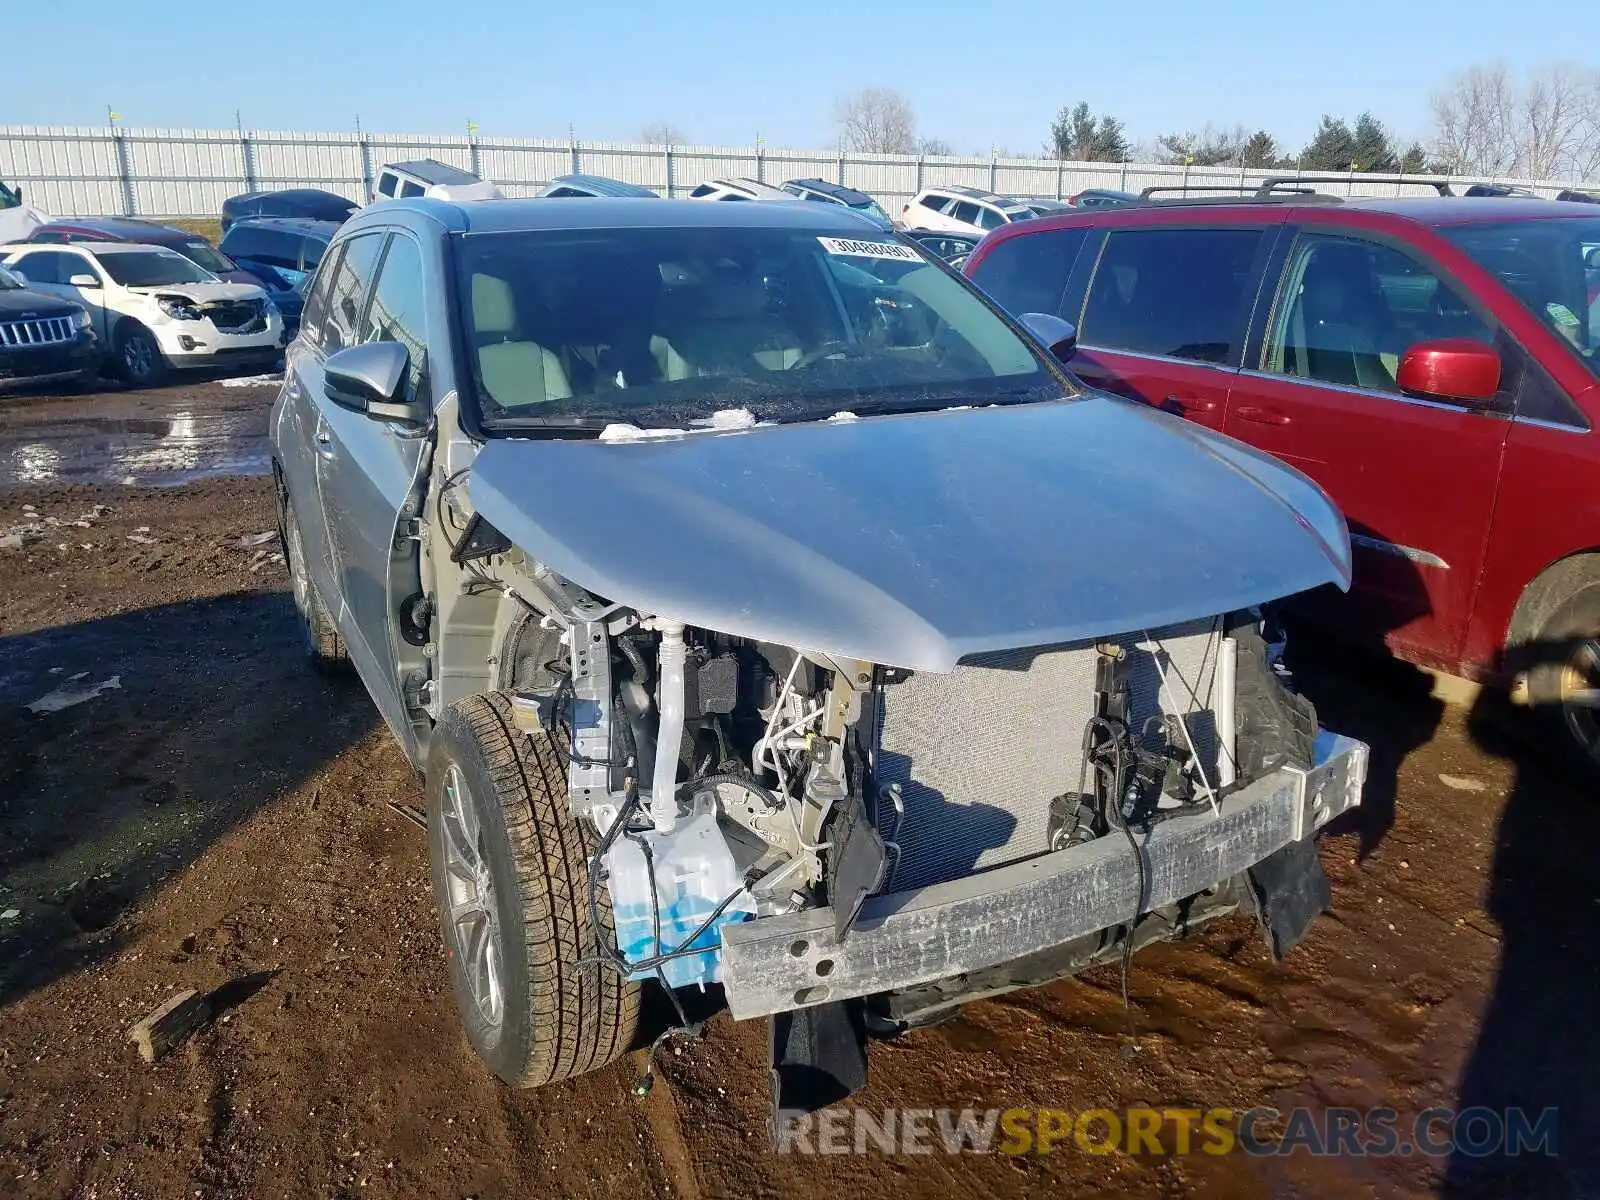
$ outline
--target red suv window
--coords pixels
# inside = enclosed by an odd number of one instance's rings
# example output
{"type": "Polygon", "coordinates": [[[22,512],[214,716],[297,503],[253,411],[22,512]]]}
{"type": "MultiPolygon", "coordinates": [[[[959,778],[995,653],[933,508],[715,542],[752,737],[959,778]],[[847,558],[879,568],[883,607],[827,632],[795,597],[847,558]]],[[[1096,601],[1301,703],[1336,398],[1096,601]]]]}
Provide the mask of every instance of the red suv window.
{"type": "Polygon", "coordinates": [[[1111,231],[1095,271],[1079,330],[1080,341],[1089,346],[1166,356],[1218,364],[1239,365],[1254,294],[1254,264],[1268,231],[1254,227],[1222,228],[1116,228],[1111,231]]]}

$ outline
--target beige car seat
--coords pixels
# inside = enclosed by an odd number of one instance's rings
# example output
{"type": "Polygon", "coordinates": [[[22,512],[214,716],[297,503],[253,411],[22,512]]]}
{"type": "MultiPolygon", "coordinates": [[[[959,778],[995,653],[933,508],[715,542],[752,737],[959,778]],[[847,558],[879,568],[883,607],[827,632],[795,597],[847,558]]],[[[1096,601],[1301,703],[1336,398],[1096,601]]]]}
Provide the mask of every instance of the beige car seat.
{"type": "Polygon", "coordinates": [[[488,274],[473,274],[471,281],[471,299],[480,379],[488,394],[501,409],[518,409],[554,400],[570,398],[574,393],[559,357],[550,349],[530,340],[519,340],[520,329],[514,293],[508,280],[488,274]]]}

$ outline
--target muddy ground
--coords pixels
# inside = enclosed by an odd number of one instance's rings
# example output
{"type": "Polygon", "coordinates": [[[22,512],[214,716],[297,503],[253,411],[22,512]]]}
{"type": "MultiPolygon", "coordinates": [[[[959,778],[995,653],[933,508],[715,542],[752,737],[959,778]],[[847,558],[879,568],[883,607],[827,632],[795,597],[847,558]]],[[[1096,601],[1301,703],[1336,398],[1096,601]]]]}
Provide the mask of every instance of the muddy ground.
{"type": "MultiPolygon", "coordinates": [[[[1252,925],[1236,917],[1135,958],[1125,1016],[1116,968],[972,1006],[956,1022],[875,1046],[862,1108],[1316,1107],[1559,1106],[1559,1158],[1092,1156],[1065,1144],[1048,1155],[777,1157],[766,1152],[765,1026],[717,1018],[704,1041],[666,1059],[661,1082],[642,1100],[631,1094],[641,1054],[589,1077],[526,1094],[504,1089],[476,1061],[457,1027],[429,892],[422,833],[390,805],[416,805],[421,792],[358,684],[303,669],[273,530],[268,482],[224,477],[163,489],[65,482],[48,474],[0,491],[0,531],[43,523],[46,534],[0,554],[0,1196],[840,1196],[923,1197],[1099,1194],[1178,1197],[1584,1196],[1600,1194],[1596,920],[1600,915],[1600,804],[1492,707],[1445,709],[1411,669],[1300,644],[1301,676],[1329,723],[1375,745],[1366,810],[1322,843],[1335,906],[1284,964],[1273,965],[1252,925]],[[155,1067],[141,1063],[126,1028],[178,988],[219,989],[220,1018],[155,1067]],[[24,706],[66,686],[81,690],[114,681],[91,700],[40,715],[24,706]]],[[[83,397],[0,408],[0,448],[22,409],[36,422],[69,424],[83,397]]],[[[196,412],[245,410],[237,394],[213,387],[183,398],[196,412]]]]}

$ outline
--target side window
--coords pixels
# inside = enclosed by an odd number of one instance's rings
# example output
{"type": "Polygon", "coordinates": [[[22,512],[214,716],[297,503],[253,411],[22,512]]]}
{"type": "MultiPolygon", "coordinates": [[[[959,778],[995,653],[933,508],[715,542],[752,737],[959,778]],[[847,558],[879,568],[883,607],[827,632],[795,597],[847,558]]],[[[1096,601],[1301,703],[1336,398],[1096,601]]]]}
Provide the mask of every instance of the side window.
{"type": "Polygon", "coordinates": [[[943,213],[946,206],[952,203],[951,198],[935,193],[931,193],[920,197],[918,201],[919,205],[937,213],[943,213]]]}
{"type": "Polygon", "coordinates": [[[704,198],[713,194],[718,190],[712,185],[708,183],[697,186],[690,194],[690,198],[704,198]]]}
{"type": "Polygon", "coordinates": [[[408,401],[416,397],[426,371],[426,329],[424,295],[424,268],[419,248],[410,238],[397,234],[391,239],[363,325],[360,342],[391,341],[404,345],[410,355],[406,395],[408,401]]]}
{"type": "Polygon", "coordinates": [[[1253,298],[1253,265],[1266,231],[1247,228],[1142,228],[1112,230],[1098,264],[1088,295],[1080,335],[1085,345],[1229,365],[1239,365],[1253,298]]]}
{"type": "Polygon", "coordinates": [[[345,245],[343,253],[333,272],[325,303],[327,308],[321,313],[320,344],[324,351],[331,353],[358,342],[364,302],[386,235],[380,232],[352,237],[345,245]]]}
{"type": "Polygon", "coordinates": [[[378,193],[386,197],[394,197],[396,189],[397,177],[387,171],[380,174],[377,186],[378,193]]]}
{"type": "Polygon", "coordinates": [[[321,323],[326,316],[328,298],[335,270],[336,252],[326,256],[327,267],[303,287],[305,299],[301,328],[306,331],[309,339],[319,345],[325,344],[321,323]]]}
{"type": "Polygon", "coordinates": [[[29,240],[36,243],[63,243],[68,241],[69,237],[65,232],[54,230],[42,230],[30,236],[29,240]]]}
{"type": "Polygon", "coordinates": [[[25,255],[12,264],[11,270],[20,275],[29,283],[40,284],[51,284],[60,282],[54,263],[63,256],[52,252],[39,252],[25,255]]]}
{"type": "Polygon", "coordinates": [[[977,224],[979,219],[979,209],[977,205],[969,201],[958,200],[953,203],[946,213],[953,219],[966,224],[977,224]]]}
{"type": "Polygon", "coordinates": [[[584,196],[585,193],[566,186],[562,186],[551,190],[545,194],[547,198],[575,198],[584,196]]]}
{"type": "Polygon", "coordinates": [[[995,209],[985,206],[978,206],[978,223],[980,227],[986,230],[997,228],[1001,225],[1007,223],[1005,216],[995,209]]]}
{"type": "Polygon", "coordinates": [[[302,268],[304,272],[308,274],[314,272],[320,263],[327,249],[327,244],[316,238],[307,237],[301,240],[302,268]]]}
{"type": "Polygon", "coordinates": [[[1396,377],[1400,357],[1414,343],[1445,337],[1467,337],[1494,345],[1496,332],[1439,276],[1406,253],[1387,245],[1332,235],[1302,234],[1289,257],[1278,302],[1263,350],[1263,370],[1347,386],[1397,393],[1396,377]]]}
{"type": "Polygon", "coordinates": [[[85,255],[68,252],[63,252],[53,256],[58,260],[56,266],[60,282],[69,284],[73,277],[85,275],[93,277],[97,284],[103,285],[104,280],[100,270],[93,259],[85,255]]]}
{"type": "Polygon", "coordinates": [[[275,229],[261,229],[256,231],[256,249],[251,256],[264,263],[275,268],[294,270],[298,269],[299,251],[299,238],[293,233],[275,229]]]}
{"type": "Polygon", "coordinates": [[[1041,313],[1062,316],[1063,293],[1074,263],[1090,232],[1087,225],[1008,238],[996,245],[978,265],[972,276],[974,282],[985,291],[1002,307],[1014,314],[1041,313]]]}
{"type": "Polygon", "coordinates": [[[425,190],[424,186],[414,181],[408,180],[402,182],[400,193],[401,198],[411,198],[423,196],[425,190]]]}

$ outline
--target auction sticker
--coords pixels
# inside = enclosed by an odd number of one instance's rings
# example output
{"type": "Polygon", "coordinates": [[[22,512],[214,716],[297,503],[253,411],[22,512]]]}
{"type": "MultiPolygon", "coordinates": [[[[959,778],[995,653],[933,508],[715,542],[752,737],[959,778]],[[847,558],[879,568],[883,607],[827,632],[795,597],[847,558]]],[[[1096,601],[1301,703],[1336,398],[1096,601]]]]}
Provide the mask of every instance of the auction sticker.
{"type": "Polygon", "coordinates": [[[829,254],[917,262],[922,262],[921,258],[913,249],[897,243],[868,240],[857,240],[819,236],[818,241],[829,254]]]}

